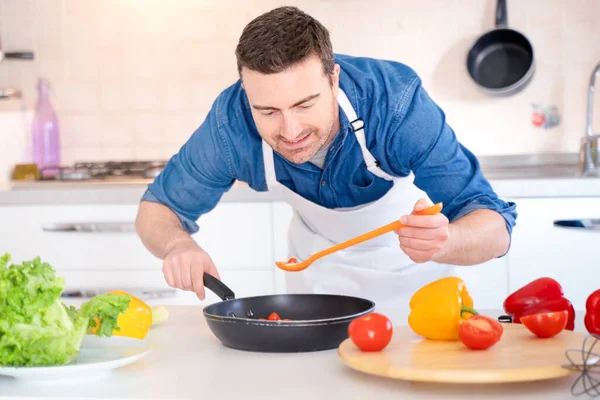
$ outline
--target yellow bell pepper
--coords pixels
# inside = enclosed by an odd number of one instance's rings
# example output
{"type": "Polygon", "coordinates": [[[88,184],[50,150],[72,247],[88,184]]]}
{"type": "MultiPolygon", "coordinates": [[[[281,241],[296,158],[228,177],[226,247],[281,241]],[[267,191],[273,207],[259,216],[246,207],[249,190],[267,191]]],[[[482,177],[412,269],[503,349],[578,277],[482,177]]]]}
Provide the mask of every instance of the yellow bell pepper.
{"type": "MultiPolygon", "coordinates": [[[[113,330],[113,335],[130,337],[142,339],[146,336],[153,323],[153,309],[147,304],[138,298],[120,290],[115,290],[107,293],[125,295],[131,298],[128,309],[123,313],[118,316],[117,323],[119,330],[113,330]]],[[[99,328],[101,321],[96,320],[96,327],[92,328],[92,333],[95,333],[99,328]]]]}
{"type": "Polygon", "coordinates": [[[408,320],[408,324],[415,333],[428,339],[437,340],[459,340],[459,330],[461,322],[478,313],[473,308],[473,301],[464,282],[458,277],[447,277],[432,282],[424,286],[415,293],[411,299],[409,305],[411,310],[408,320]]]}

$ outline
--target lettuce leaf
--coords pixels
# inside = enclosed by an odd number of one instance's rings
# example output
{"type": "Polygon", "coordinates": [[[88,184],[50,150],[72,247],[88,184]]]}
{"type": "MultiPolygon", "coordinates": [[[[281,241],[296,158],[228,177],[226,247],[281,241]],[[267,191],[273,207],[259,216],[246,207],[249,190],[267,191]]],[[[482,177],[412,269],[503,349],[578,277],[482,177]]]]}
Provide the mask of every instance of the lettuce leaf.
{"type": "Polygon", "coordinates": [[[9,264],[10,254],[5,254],[0,260],[0,366],[39,366],[62,365],[70,362],[78,355],[82,342],[90,327],[95,326],[94,317],[102,320],[102,326],[95,334],[99,336],[112,336],[113,330],[118,330],[117,321],[120,314],[125,312],[129,305],[130,297],[116,294],[101,294],[84,303],[80,308],[68,307],[63,303],[60,296],[65,287],[64,278],[56,276],[54,269],[47,263],[41,261],[39,257],[19,264],[9,264]]]}

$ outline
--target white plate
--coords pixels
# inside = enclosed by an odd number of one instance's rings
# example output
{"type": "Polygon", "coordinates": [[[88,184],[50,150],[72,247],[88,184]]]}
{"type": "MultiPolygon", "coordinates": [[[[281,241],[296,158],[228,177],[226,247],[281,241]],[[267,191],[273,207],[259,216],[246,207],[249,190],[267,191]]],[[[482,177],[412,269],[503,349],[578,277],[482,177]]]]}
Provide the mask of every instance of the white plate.
{"type": "Polygon", "coordinates": [[[10,376],[23,381],[44,381],[53,382],[66,380],[95,378],[104,375],[114,369],[133,363],[146,355],[151,350],[146,341],[133,338],[115,336],[107,338],[90,335],[86,335],[82,343],[79,355],[69,364],[57,366],[39,367],[0,367],[0,375],[10,376]]]}

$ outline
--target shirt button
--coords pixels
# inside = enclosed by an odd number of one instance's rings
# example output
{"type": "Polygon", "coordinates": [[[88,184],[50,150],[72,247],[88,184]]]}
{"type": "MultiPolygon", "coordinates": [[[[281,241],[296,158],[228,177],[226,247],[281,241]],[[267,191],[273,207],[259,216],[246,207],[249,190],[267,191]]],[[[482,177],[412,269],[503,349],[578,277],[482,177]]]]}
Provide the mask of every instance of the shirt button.
{"type": "Polygon", "coordinates": [[[321,184],[322,186],[326,184],[326,181],[322,180],[324,181],[321,181],[321,184]]]}

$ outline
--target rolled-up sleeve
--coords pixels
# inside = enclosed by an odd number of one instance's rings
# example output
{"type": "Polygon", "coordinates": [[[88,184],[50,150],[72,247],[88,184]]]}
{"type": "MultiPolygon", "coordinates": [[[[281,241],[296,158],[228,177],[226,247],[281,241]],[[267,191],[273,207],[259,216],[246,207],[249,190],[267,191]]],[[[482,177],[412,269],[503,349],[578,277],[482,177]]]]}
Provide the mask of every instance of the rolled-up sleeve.
{"type": "Polygon", "coordinates": [[[160,203],[168,207],[177,215],[186,231],[193,234],[198,231],[199,227],[196,221],[204,214],[210,211],[217,205],[223,194],[230,189],[234,182],[233,169],[226,144],[220,134],[215,103],[202,124],[181,148],[178,153],[171,158],[163,170],[148,187],[140,200],[160,203]]]}
{"type": "Polygon", "coordinates": [[[430,97],[422,86],[420,80],[416,78],[413,85],[401,96],[388,130],[387,163],[393,172],[403,175],[413,172],[415,179],[415,185],[428,194],[432,202],[444,202],[443,212],[451,222],[477,209],[488,209],[498,212],[504,219],[510,235],[517,219],[516,204],[500,199],[482,173],[479,163],[475,155],[459,142],[452,128],[447,124],[444,112],[430,97]]]}

